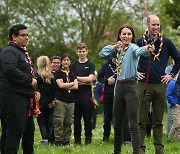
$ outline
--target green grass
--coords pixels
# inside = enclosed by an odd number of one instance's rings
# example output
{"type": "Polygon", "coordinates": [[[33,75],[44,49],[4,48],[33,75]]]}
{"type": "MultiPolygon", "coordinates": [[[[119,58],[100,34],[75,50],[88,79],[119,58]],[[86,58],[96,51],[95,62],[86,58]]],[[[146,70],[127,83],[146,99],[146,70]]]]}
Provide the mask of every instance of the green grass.
{"type": "MultiPolygon", "coordinates": [[[[112,130],[111,139],[109,143],[102,143],[103,123],[103,119],[102,115],[99,115],[97,119],[97,125],[95,130],[93,130],[93,133],[92,144],[87,146],[83,144],[80,146],[74,146],[73,142],[74,140],[73,136],[72,134],[71,143],[69,147],[58,147],[50,145],[48,146],[44,146],[40,145],[39,141],[41,140],[39,129],[36,122],[35,141],[34,147],[35,149],[35,154],[112,154],[113,148],[113,128],[112,130]]],[[[164,130],[163,141],[165,145],[165,153],[168,154],[180,154],[179,142],[175,142],[167,144],[167,138],[165,133],[166,131],[166,124],[167,114],[165,114],[164,117],[164,130]]],[[[154,154],[154,149],[152,137],[145,140],[147,146],[146,153],[149,154],[154,154]]],[[[131,154],[132,152],[132,147],[127,145],[122,147],[122,154],[131,154]]],[[[84,133],[82,133],[82,143],[84,143],[84,133]]],[[[19,150],[19,154],[23,153],[22,152],[21,147],[19,150]]]]}

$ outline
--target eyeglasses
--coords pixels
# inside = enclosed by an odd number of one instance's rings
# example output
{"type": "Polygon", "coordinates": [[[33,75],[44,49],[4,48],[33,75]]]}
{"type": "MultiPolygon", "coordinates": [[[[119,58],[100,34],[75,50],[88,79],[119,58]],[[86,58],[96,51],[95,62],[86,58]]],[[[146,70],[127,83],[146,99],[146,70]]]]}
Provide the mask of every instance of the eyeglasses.
{"type": "Polygon", "coordinates": [[[24,37],[28,37],[30,35],[26,34],[17,34],[20,36],[24,37]]]}

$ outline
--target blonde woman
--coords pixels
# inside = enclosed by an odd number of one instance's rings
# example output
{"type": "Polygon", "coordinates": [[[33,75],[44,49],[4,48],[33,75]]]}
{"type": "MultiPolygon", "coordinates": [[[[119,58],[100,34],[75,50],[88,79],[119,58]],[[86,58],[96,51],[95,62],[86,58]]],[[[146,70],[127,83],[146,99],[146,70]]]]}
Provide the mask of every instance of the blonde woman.
{"type": "Polygon", "coordinates": [[[42,140],[40,143],[43,145],[47,145],[49,141],[49,137],[48,135],[50,131],[51,128],[52,130],[52,126],[49,125],[50,122],[53,117],[53,109],[55,104],[54,97],[55,90],[53,74],[51,72],[51,64],[50,59],[46,56],[41,56],[37,58],[37,65],[38,69],[37,74],[37,88],[41,94],[40,103],[40,109],[41,113],[38,117],[37,120],[40,130],[42,138],[42,140]]]}

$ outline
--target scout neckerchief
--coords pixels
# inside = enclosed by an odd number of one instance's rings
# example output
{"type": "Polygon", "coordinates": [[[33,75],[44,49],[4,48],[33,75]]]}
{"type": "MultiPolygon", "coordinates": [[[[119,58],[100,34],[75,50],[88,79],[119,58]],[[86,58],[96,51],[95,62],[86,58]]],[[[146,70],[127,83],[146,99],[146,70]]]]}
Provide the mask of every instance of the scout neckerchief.
{"type": "MultiPolygon", "coordinates": [[[[156,54],[153,52],[151,52],[149,57],[148,64],[148,68],[147,72],[146,81],[144,87],[144,95],[148,86],[149,77],[150,73],[150,69],[152,56],[153,54],[154,56],[153,60],[155,61],[156,60],[160,61],[159,57],[162,49],[163,43],[163,39],[161,34],[159,32],[160,45],[159,49],[157,54],[156,54]]],[[[145,45],[149,44],[148,43],[146,39],[146,34],[147,36],[148,32],[145,32],[142,38],[144,38],[142,40],[142,44],[145,45]]]]}
{"type": "Polygon", "coordinates": [[[125,48],[122,52],[122,54],[120,59],[118,62],[118,58],[120,54],[121,50],[118,51],[116,55],[116,59],[115,62],[117,71],[117,75],[120,76],[121,72],[121,68],[122,62],[124,58],[126,52],[129,47],[130,43],[131,44],[130,42],[126,48],[125,46],[125,48]]]}
{"type": "MultiPolygon", "coordinates": [[[[154,56],[154,62],[156,60],[160,61],[159,57],[162,50],[163,42],[163,38],[161,34],[159,32],[160,46],[157,54],[153,53],[155,52],[151,52],[154,56]]],[[[146,36],[148,32],[146,31],[143,36],[143,45],[147,45],[148,43],[146,39],[146,36]]]]}
{"type": "MultiPolygon", "coordinates": [[[[162,51],[163,41],[162,37],[159,33],[159,38],[161,43],[160,44],[159,50],[157,54],[153,53],[155,52],[150,53],[148,64],[148,70],[146,78],[146,81],[144,87],[144,97],[145,99],[146,91],[146,90],[148,86],[149,77],[150,73],[150,65],[152,57],[152,53],[154,56],[154,60],[158,60],[160,61],[159,57],[160,55],[161,49],[162,51]]],[[[144,7],[146,18],[148,30],[143,36],[142,43],[143,45],[147,45],[148,43],[146,39],[146,33],[149,35],[150,24],[149,23],[150,19],[148,13],[146,2],[146,0],[143,0],[144,7]]]]}
{"type": "MultiPolygon", "coordinates": [[[[115,68],[114,70],[111,64],[109,62],[109,66],[114,76],[115,75],[117,74],[117,69],[115,68]]],[[[113,61],[111,62],[116,64],[116,58],[114,58],[111,60],[113,61]],[[115,59],[114,62],[113,59],[114,59],[115,59]]]]}
{"type": "Polygon", "coordinates": [[[95,109],[96,109],[97,106],[99,106],[97,100],[96,100],[94,91],[96,87],[97,83],[97,80],[93,81],[93,84],[91,85],[92,97],[90,99],[95,109]]]}
{"type": "MultiPolygon", "coordinates": [[[[148,29],[148,31],[145,32],[143,36],[143,41],[146,46],[149,42],[147,42],[146,38],[146,34],[148,36],[149,34],[149,38],[147,39],[150,39],[150,35],[149,28],[150,30],[150,23],[149,25],[150,19],[148,13],[146,2],[146,0],[143,0],[144,7],[146,18],[147,25],[148,29]]],[[[155,52],[151,52],[154,56],[154,62],[156,60],[160,61],[159,57],[162,49],[163,43],[163,39],[160,33],[159,32],[160,46],[157,54],[153,53],[155,52]]]]}
{"type": "Polygon", "coordinates": [[[30,57],[28,52],[26,48],[27,47],[23,47],[24,52],[30,66],[31,73],[34,77],[35,74],[34,73],[33,64],[30,57]]]}
{"type": "MultiPolygon", "coordinates": [[[[69,77],[70,72],[70,68],[69,67],[66,71],[62,65],[61,71],[65,73],[66,75],[66,83],[70,83],[70,75],[69,77]]],[[[67,89],[68,93],[70,93],[72,91],[69,89],[67,89]]]]}
{"type": "MultiPolygon", "coordinates": [[[[30,98],[30,108],[33,109],[34,109],[32,113],[34,114],[32,115],[36,115],[36,116],[41,113],[39,107],[39,101],[36,101],[35,98],[30,98]],[[36,107],[33,106],[34,104],[35,106],[36,107]]],[[[33,68],[33,64],[30,57],[26,47],[21,47],[23,50],[25,54],[27,60],[30,66],[30,70],[33,77],[35,77],[34,69],[33,68]]],[[[29,117],[31,115],[30,111],[29,113],[29,117]]]]}
{"type": "MultiPolygon", "coordinates": [[[[35,98],[30,98],[30,107],[33,107],[32,109],[34,109],[33,114],[33,115],[37,115],[36,116],[41,113],[39,106],[39,101],[36,101],[35,98]],[[32,104],[36,105],[35,106],[35,109],[33,106],[32,104]]],[[[35,77],[34,69],[33,68],[33,64],[30,57],[26,47],[22,47],[22,49],[23,49],[27,60],[30,66],[30,70],[33,77],[35,77]]],[[[29,114],[30,116],[30,111],[29,114]]]]}

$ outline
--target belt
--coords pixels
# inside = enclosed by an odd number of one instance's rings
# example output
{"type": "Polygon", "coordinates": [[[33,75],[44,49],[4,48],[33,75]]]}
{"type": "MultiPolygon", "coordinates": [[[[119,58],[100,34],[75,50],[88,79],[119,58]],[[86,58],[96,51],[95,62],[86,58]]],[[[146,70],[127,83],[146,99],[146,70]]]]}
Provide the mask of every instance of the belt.
{"type": "Polygon", "coordinates": [[[130,78],[119,80],[118,79],[117,83],[125,84],[123,83],[136,82],[137,80],[138,79],[133,77],[131,78],[130,78]]]}

